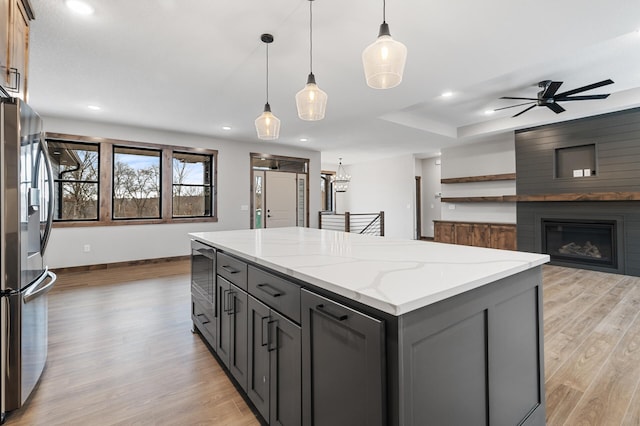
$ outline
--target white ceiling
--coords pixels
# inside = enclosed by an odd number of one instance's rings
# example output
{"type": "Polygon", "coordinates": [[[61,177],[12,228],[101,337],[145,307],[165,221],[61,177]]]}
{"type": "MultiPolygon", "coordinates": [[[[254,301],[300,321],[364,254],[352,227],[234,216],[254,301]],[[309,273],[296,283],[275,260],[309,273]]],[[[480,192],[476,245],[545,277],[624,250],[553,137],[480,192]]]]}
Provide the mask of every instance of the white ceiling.
{"type": "Polygon", "coordinates": [[[78,16],[64,6],[64,0],[31,0],[36,16],[31,28],[29,102],[42,114],[204,134],[223,139],[257,142],[253,120],[261,113],[265,102],[265,47],[259,35],[267,31],[276,37],[269,49],[270,75],[269,100],[274,114],[282,120],[280,139],[274,143],[320,150],[324,161],[335,163],[340,156],[346,164],[412,153],[427,157],[448,146],[485,140],[500,132],[638,106],[640,102],[640,4],[639,0],[431,0],[388,0],[386,14],[393,38],[407,45],[408,56],[403,83],[390,90],[375,90],[366,86],[361,63],[361,50],[375,40],[382,17],[382,0],[317,0],[313,2],[313,70],[319,86],[329,94],[325,120],[308,123],[297,118],[294,96],[304,86],[309,70],[309,1],[300,0],[85,0],[96,9],[92,16],[78,16]],[[567,111],[559,115],[539,106],[517,118],[510,118],[520,107],[487,115],[483,111],[518,103],[499,99],[500,95],[535,97],[539,80],[564,80],[561,92],[609,78],[616,83],[587,93],[613,93],[607,100],[564,103],[567,111]],[[448,99],[439,95],[448,89],[455,94],[448,99]],[[101,111],[90,111],[86,105],[99,105],[101,111]]]}

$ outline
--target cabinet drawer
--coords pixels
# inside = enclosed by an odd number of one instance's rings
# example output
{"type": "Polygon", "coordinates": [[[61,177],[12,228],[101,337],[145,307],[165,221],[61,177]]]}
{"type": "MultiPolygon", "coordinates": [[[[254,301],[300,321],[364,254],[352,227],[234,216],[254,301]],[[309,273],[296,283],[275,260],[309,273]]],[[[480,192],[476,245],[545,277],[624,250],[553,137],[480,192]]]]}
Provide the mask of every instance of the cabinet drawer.
{"type": "Polygon", "coordinates": [[[216,323],[215,318],[213,305],[207,302],[203,299],[192,295],[192,320],[212,347],[215,348],[216,323]]]}
{"type": "Polygon", "coordinates": [[[248,272],[248,291],[255,297],[272,308],[296,322],[300,324],[300,287],[296,284],[249,265],[248,272]]]}
{"type": "Polygon", "coordinates": [[[223,277],[240,288],[246,291],[247,289],[247,264],[240,260],[232,257],[224,253],[218,252],[217,255],[217,274],[223,277]]]}

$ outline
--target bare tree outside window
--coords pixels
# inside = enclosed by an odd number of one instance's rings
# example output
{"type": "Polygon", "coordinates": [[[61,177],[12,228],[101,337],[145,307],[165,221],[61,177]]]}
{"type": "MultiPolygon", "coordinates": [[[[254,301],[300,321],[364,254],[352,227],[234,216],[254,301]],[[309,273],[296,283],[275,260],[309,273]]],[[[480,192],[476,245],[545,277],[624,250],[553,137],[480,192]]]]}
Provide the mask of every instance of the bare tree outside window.
{"type": "Polygon", "coordinates": [[[119,147],[114,147],[113,176],[113,219],[138,218],[160,218],[161,181],[160,176],[160,151],[119,147]]]}
{"type": "Polygon", "coordinates": [[[207,155],[173,152],[173,217],[204,217],[213,215],[211,191],[212,191],[213,162],[211,155],[207,155]]]}
{"type": "Polygon", "coordinates": [[[54,140],[49,140],[47,143],[54,173],[55,203],[54,220],[58,221],[71,220],[97,220],[98,216],[99,182],[99,156],[98,145],[54,140]]]}

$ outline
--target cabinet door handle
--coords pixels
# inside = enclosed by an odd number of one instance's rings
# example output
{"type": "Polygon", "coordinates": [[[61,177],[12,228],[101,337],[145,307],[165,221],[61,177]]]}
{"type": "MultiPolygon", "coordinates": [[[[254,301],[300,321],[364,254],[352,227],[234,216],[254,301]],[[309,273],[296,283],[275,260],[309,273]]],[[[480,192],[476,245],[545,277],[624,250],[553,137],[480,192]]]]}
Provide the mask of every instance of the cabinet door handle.
{"type": "Polygon", "coordinates": [[[275,298],[280,296],[284,293],[281,292],[277,289],[267,283],[257,284],[257,288],[270,296],[271,296],[275,298]]]}
{"type": "Polygon", "coordinates": [[[230,293],[230,290],[223,290],[223,295],[222,299],[223,305],[223,312],[229,312],[229,309],[228,304],[229,306],[228,299],[228,293],[230,293]]]}
{"type": "Polygon", "coordinates": [[[277,324],[277,320],[272,320],[267,323],[267,331],[268,329],[267,337],[267,348],[268,352],[270,352],[276,350],[278,346],[277,343],[277,332],[276,335],[276,343],[274,347],[271,346],[272,340],[272,325],[277,324]]]}
{"type": "Polygon", "coordinates": [[[269,322],[265,322],[265,320],[270,320],[270,316],[266,316],[261,318],[262,327],[261,346],[267,346],[269,343],[269,331],[268,326],[269,328],[269,322]],[[265,342],[265,338],[266,336],[267,340],[265,342]],[[265,327],[267,331],[265,333],[265,327]]]}
{"type": "Polygon", "coordinates": [[[229,303],[229,306],[228,315],[232,315],[236,313],[235,310],[235,299],[236,301],[235,295],[235,291],[231,290],[230,290],[227,296],[229,300],[228,305],[229,303]]]}
{"type": "Polygon", "coordinates": [[[231,274],[235,274],[240,272],[240,270],[238,270],[228,265],[221,265],[221,268],[230,273],[231,274]]]}
{"type": "Polygon", "coordinates": [[[345,314],[339,315],[334,314],[330,312],[325,308],[324,304],[320,304],[316,306],[316,309],[320,312],[338,321],[344,321],[348,319],[348,315],[345,314]]]}

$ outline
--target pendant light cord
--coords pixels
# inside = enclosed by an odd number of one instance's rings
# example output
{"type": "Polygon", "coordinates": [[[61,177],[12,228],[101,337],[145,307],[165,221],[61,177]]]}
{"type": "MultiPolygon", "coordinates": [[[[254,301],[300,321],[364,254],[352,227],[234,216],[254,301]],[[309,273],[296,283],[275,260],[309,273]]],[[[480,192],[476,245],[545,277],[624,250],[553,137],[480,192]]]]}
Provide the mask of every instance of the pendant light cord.
{"type": "Polygon", "coordinates": [[[266,102],[268,105],[269,101],[269,53],[268,55],[269,44],[265,42],[266,46],[266,102]]]}
{"type": "Polygon", "coordinates": [[[386,21],[386,0],[383,0],[383,23],[387,22],[386,21]]]}
{"type": "Polygon", "coordinates": [[[312,69],[313,62],[312,61],[312,51],[313,45],[312,30],[313,26],[312,24],[313,20],[312,7],[313,0],[309,0],[310,14],[310,65],[310,73],[313,74],[312,69]]]}

